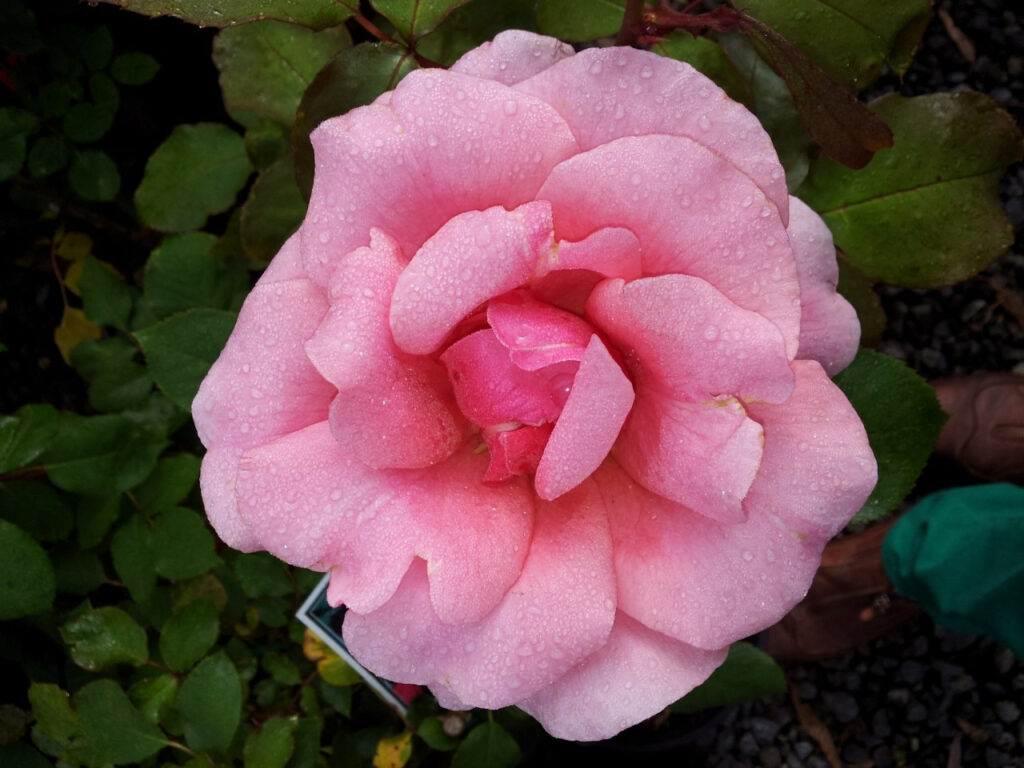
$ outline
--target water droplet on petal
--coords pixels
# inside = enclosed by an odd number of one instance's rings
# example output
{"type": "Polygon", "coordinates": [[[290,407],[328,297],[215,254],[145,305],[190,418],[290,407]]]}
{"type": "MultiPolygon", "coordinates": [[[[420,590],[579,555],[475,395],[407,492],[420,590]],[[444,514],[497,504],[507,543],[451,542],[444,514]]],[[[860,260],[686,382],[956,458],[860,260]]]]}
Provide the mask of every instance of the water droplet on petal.
{"type": "Polygon", "coordinates": [[[517,104],[515,100],[509,99],[504,102],[503,109],[506,115],[514,115],[517,110],[517,104]]]}

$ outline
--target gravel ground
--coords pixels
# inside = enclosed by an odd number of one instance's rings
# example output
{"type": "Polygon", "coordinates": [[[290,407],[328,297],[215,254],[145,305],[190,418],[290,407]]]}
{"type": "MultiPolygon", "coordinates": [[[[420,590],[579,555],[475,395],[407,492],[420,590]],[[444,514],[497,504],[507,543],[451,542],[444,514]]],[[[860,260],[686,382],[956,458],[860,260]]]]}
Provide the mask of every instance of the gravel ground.
{"type": "MultiPolygon", "coordinates": [[[[791,694],[724,708],[720,718],[703,728],[694,744],[707,752],[707,765],[809,768],[914,766],[921,768],[945,766],[1024,767],[1024,662],[990,639],[967,637],[948,631],[923,616],[894,633],[833,661],[788,665],[791,694]]],[[[1024,291],[1024,164],[1017,164],[1002,182],[1002,195],[1018,239],[1014,248],[986,271],[955,286],[929,291],[879,287],[888,323],[880,350],[903,360],[928,379],[977,371],[1024,371],[1024,322],[1017,307],[1024,291]]],[[[1024,107],[1024,9],[1007,0],[982,0],[956,3],[946,0],[935,4],[973,44],[977,55],[972,67],[937,16],[929,27],[914,66],[901,83],[894,77],[879,83],[879,93],[897,89],[905,95],[971,89],[987,93],[1022,124],[1024,107]]],[[[918,486],[921,491],[951,483],[947,467],[931,466],[918,486]]]]}

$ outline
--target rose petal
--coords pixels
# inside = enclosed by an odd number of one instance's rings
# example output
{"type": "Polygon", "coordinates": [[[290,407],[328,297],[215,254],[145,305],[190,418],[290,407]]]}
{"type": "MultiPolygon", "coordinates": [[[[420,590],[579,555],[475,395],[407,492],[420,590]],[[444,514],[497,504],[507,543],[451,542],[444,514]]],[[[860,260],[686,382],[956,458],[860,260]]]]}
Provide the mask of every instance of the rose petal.
{"type": "MultiPolygon", "coordinates": [[[[721,88],[687,64],[636,49],[618,47],[589,49],[563,60],[516,86],[516,90],[541,98],[556,108],[569,125],[584,151],[622,137],[658,134],[685,136],[706,146],[755,181],[780,211],[783,221],[787,218],[788,195],[783,171],[770,138],[753,114],[743,106],[729,99],[721,88]]],[[[675,178],[678,168],[662,166],[675,178]]]]}
{"type": "Polygon", "coordinates": [[[465,337],[448,348],[440,358],[447,368],[456,399],[463,414],[477,425],[484,426],[529,424],[536,426],[557,419],[565,402],[561,392],[573,381],[578,365],[573,361],[552,365],[537,371],[526,371],[513,363],[508,350],[489,328],[465,337]]]}
{"type": "Polygon", "coordinates": [[[537,276],[543,277],[556,270],[590,270],[606,277],[620,277],[627,280],[636,279],[642,275],[641,261],[642,259],[639,241],[633,233],[626,229],[611,227],[597,230],[579,242],[560,241],[557,248],[551,251],[547,262],[542,262],[537,276]]]}
{"type": "Polygon", "coordinates": [[[497,430],[485,429],[482,433],[490,455],[490,463],[482,481],[490,483],[500,483],[522,474],[535,472],[553,428],[553,424],[544,424],[536,427],[526,426],[513,429],[497,430]]]}
{"type": "Polygon", "coordinates": [[[607,280],[596,287],[587,303],[587,316],[622,352],[637,385],[652,387],[679,400],[706,401],[722,394],[781,402],[792,393],[793,377],[778,328],[762,316],[739,308],[703,280],[685,275],[667,275],[633,281],[607,280]]]}
{"type": "Polygon", "coordinates": [[[451,66],[450,71],[492,80],[508,85],[512,85],[535,75],[562,59],[572,56],[574,52],[571,46],[556,39],[521,30],[507,30],[497,35],[492,41],[486,42],[465,54],[451,66]]]}
{"type": "Polygon", "coordinates": [[[395,242],[375,229],[371,234],[371,246],[355,250],[341,262],[330,280],[331,307],[316,333],[304,346],[317,370],[340,389],[330,407],[330,422],[335,438],[368,465],[375,468],[425,467],[448,457],[462,442],[466,425],[450,393],[444,368],[432,359],[407,355],[398,349],[392,339],[388,317],[390,298],[403,265],[395,242]]]}
{"type": "Polygon", "coordinates": [[[739,523],[746,517],[742,504],[760,465],[764,437],[761,426],[748,418],[741,404],[732,398],[699,403],[677,401],[649,388],[642,388],[616,448],[615,457],[632,477],[651,491],[688,507],[694,511],[724,523],[739,523]]]}
{"type": "Polygon", "coordinates": [[[796,263],[801,292],[801,322],[798,358],[817,360],[832,377],[847,366],[855,357],[860,338],[860,325],[855,310],[836,290],[839,274],[832,234],[822,219],[802,201],[794,197],[791,203],[791,217],[787,231],[796,257],[796,263]]]}
{"type": "Polygon", "coordinates": [[[652,629],[701,648],[718,649],[775,623],[805,595],[819,563],[821,543],[799,540],[774,517],[749,507],[746,522],[725,525],[647,491],[607,461],[596,476],[610,512],[620,609],[652,629]]]}
{"type": "Polygon", "coordinates": [[[532,532],[533,497],[524,483],[492,488],[465,479],[483,476],[488,458],[464,448],[440,464],[423,470],[371,470],[334,440],[325,421],[243,454],[236,490],[241,517],[269,552],[297,566],[333,571],[329,599],[336,603],[342,601],[355,610],[374,610],[389,599],[416,555],[429,561],[431,593],[437,613],[446,621],[476,620],[490,612],[519,575],[532,532]]]}
{"type": "Polygon", "coordinates": [[[495,708],[509,705],[550,684],[604,644],[614,618],[615,586],[611,568],[611,552],[604,507],[594,488],[582,488],[556,502],[538,505],[533,540],[521,575],[493,612],[475,624],[455,626],[439,620],[426,596],[425,567],[415,564],[390,602],[371,614],[347,613],[343,628],[344,642],[362,664],[387,679],[424,684],[438,682],[453,697],[467,705],[495,708]]]}
{"type": "Polygon", "coordinates": [[[553,246],[550,206],[544,202],[531,202],[511,211],[498,207],[460,214],[449,221],[420,248],[398,280],[392,299],[390,314],[391,329],[396,343],[404,351],[415,354],[427,354],[435,351],[460,320],[485,301],[520,286],[533,274],[540,256],[553,246]]]}
{"type": "Polygon", "coordinates": [[[307,216],[300,230],[306,269],[315,280],[325,284],[337,259],[367,243],[371,228],[380,228],[396,239],[403,253],[412,254],[443,224],[461,213],[500,205],[510,209],[532,200],[554,165],[579,150],[564,122],[549,105],[495,82],[448,71],[422,69],[406,75],[393,93],[389,103],[361,108],[322,123],[310,136],[316,153],[315,179],[307,216]]]}
{"type": "Polygon", "coordinates": [[[534,299],[528,293],[516,292],[495,299],[488,303],[487,318],[495,336],[509,351],[509,357],[514,364],[527,371],[533,371],[556,363],[582,360],[586,348],[593,333],[592,327],[584,320],[578,316],[534,299]]]}
{"type": "Polygon", "coordinates": [[[762,465],[744,503],[750,514],[773,515],[793,535],[821,546],[842,529],[868,498],[877,480],[877,465],[860,419],[841,391],[830,380],[817,362],[797,360],[792,364],[797,378],[793,396],[784,404],[748,403],[749,414],[764,426],[766,440],[762,465]]]}
{"type": "Polygon", "coordinates": [[[303,267],[301,248],[301,238],[297,232],[289,237],[268,265],[260,277],[259,284],[264,285],[277,282],[307,277],[303,267]]]}
{"type": "Polygon", "coordinates": [[[535,487],[540,498],[548,500],[557,498],[579,485],[602,463],[616,440],[633,403],[634,395],[632,384],[598,336],[593,335],[587,347],[567,400],[544,451],[535,475],[535,487]]]}
{"type": "MultiPolygon", "coordinates": [[[[277,282],[261,280],[245,302],[228,343],[202,383],[191,407],[198,433],[209,452],[203,463],[202,486],[204,505],[217,534],[229,545],[249,552],[259,545],[239,515],[233,490],[239,457],[245,450],[324,419],[335,388],[321,378],[304,354],[301,342],[314,332],[328,304],[318,287],[304,278],[277,282]]],[[[284,265],[277,275],[288,274],[284,265]]]]}
{"type": "Polygon", "coordinates": [[[725,660],[727,649],[709,650],[698,649],[651,630],[619,611],[607,643],[557,682],[517,704],[541,722],[547,731],[556,738],[589,741],[609,738],[624,729],[656,714],[700,684],[725,660]]]}
{"type": "Polygon", "coordinates": [[[537,196],[552,203],[557,239],[579,240],[600,227],[619,226],[634,232],[642,244],[644,275],[683,273],[705,279],[741,308],[759,313],[779,326],[791,359],[797,350],[800,318],[799,291],[794,256],[777,210],[749,178],[705,147],[684,137],[650,135],[618,139],[572,158],[556,166],[537,196]]]}

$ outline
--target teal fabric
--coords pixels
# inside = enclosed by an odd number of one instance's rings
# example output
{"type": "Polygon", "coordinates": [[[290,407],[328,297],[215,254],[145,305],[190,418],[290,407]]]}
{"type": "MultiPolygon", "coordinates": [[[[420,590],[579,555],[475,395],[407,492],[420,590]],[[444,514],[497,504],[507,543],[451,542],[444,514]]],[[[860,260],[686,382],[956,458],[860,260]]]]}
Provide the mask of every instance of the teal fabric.
{"type": "Polygon", "coordinates": [[[1005,483],[951,489],[929,495],[896,523],[884,539],[882,555],[884,567],[891,581],[899,591],[919,602],[937,623],[964,633],[990,635],[1009,647],[1019,658],[1024,658],[1024,488],[1005,483]]]}

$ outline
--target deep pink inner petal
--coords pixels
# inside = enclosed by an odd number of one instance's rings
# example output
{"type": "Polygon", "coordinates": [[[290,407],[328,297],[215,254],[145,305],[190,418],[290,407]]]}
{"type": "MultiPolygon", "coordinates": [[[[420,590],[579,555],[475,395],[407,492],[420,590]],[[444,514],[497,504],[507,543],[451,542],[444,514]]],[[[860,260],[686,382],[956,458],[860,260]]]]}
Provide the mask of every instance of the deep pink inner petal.
{"type": "Polygon", "coordinates": [[[537,300],[524,292],[514,292],[488,302],[487,319],[496,337],[509,351],[511,361],[524,370],[533,371],[556,363],[568,361],[580,361],[593,333],[592,327],[579,316],[537,300]]]}
{"type": "Polygon", "coordinates": [[[501,483],[521,474],[527,474],[535,472],[553,428],[553,424],[544,424],[539,426],[523,426],[511,429],[484,429],[482,433],[490,455],[490,463],[482,481],[489,483],[501,483]]]}
{"type": "Polygon", "coordinates": [[[463,414],[479,426],[514,425],[536,425],[557,420],[565,401],[565,393],[571,385],[579,364],[572,361],[551,365],[537,371],[527,371],[512,363],[509,351],[489,328],[472,334],[456,342],[443,353],[441,360],[447,368],[456,399],[463,414]]]}
{"type": "Polygon", "coordinates": [[[540,498],[549,500],[557,498],[576,487],[600,466],[611,449],[633,404],[634,392],[631,382],[596,334],[590,340],[561,415],[549,439],[535,476],[535,487],[540,498]]]}
{"type": "Polygon", "coordinates": [[[453,217],[420,248],[399,278],[391,300],[390,321],[394,340],[404,351],[415,354],[428,354],[436,351],[449,333],[463,318],[488,299],[519,287],[534,273],[539,258],[553,246],[553,237],[550,207],[546,202],[538,201],[525,204],[510,212],[499,206],[482,211],[472,211],[453,217]]]}

